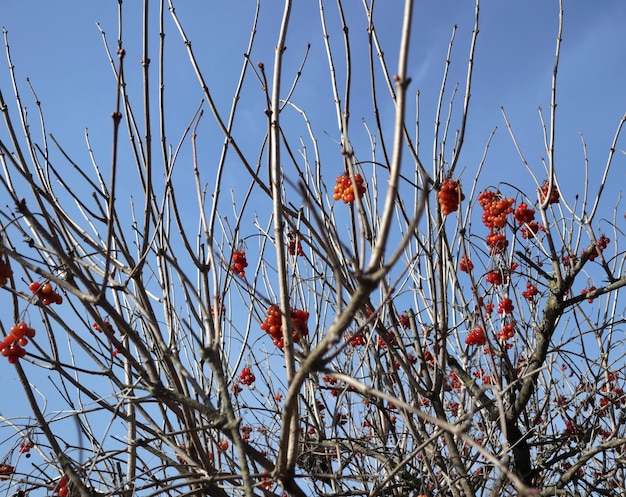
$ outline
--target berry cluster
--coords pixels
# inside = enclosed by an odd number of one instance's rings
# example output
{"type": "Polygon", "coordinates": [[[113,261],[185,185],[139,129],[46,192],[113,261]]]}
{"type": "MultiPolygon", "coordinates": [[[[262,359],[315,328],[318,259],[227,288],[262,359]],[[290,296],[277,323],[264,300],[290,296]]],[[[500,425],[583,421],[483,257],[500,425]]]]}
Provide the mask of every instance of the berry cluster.
{"type": "Polygon", "coordinates": [[[522,292],[522,296],[529,301],[532,301],[534,298],[538,293],[538,288],[534,285],[529,282],[526,285],[527,290],[522,292]]]}
{"type": "Polygon", "coordinates": [[[295,231],[289,231],[287,235],[288,237],[288,251],[290,255],[294,256],[303,256],[304,254],[302,247],[301,240],[301,235],[295,231]]]}
{"type": "Polygon", "coordinates": [[[68,484],[69,482],[67,477],[63,476],[59,481],[59,482],[54,493],[58,496],[61,497],[67,497],[69,493],[69,489],[68,484]]]}
{"type": "Polygon", "coordinates": [[[399,317],[399,322],[400,326],[404,329],[410,329],[411,325],[409,316],[407,312],[403,312],[399,317]]]}
{"type": "MultiPolygon", "coordinates": [[[[281,349],[284,349],[284,341],[282,323],[282,318],[279,306],[274,304],[268,308],[266,317],[264,321],[261,325],[261,329],[270,335],[275,345],[281,349]]],[[[301,338],[308,335],[308,327],[307,322],[309,317],[309,313],[305,311],[291,308],[290,311],[290,317],[292,333],[292,339],[294,343],[299,343],[301,338]]]]}
{"type": "Polygon", "coordinates": [[[460,201],[464,200],[465,197],[461,190],[461,188],[458,180],[446,179],[442,181],[441,187],[438,193],[438,200],[442,208],[443,215],[445,216],[457,210],[459,205],[460,201]]]}
{"type": "Polygon", "coordinates": [[[356,333],[352,334],[346,334],[345,339],[345,340],[349,342],[350,347],[364,346],[365,344],[365,340],[362,334],[363,333],[356,333]]]}
{"type": "Polygon", "coordinates": [[[495,307],[495,304],[492,302],[487,302],[489,303],[484,303],[484,310],[487,316],[491,316],[495,307]]]}
{"type": "Polygon", "coordinates": [[[507,298],[503,298],[499,303],[497,312],[499,313],[497,314],[510,314],[514,311],[514,306],[511,299],[507,298]]]}
{"type": "Polygon", "coordinates": [[[571,269],[575,267],[579,260],[577,255],[575,254],[567,254],[562,257],[562,262],[565,269],[571,269]]]}
{"type": "Polygon", "coordinates": [[[0,479],[4,479],[2,477],[8,476],[12,475],[15,471],[15,467],[11,465],[4,463],[5,464],[0,464],[0,479]]]}
{"type": "Polygon", "coordinates": [[[603,252],[606,248],[610,242],[610,239],[603,234],[596,240],[596,246],[591,252],[589,256],[589,260],[594,261],[597,256],[603,252]]]}
{"type": "Polygon", "coordinates": [[[13,273],[8,263],[4,261],[4,260],[0,258],[0,287],[1,287],[5,286],[9,278],[11,277],[13,273]]]}
{"type": "Polygon", "coordinates": [[[478,195],[478,201],[483,209],[483,214],[482,219],[485,226],[491,230],[501,229],[506,226],[507,218],[508,214],[513,212],[512,206],[514,202],[514,199],[505,199],[499,192],[487,190],[478,195]]]}
{"type": "Polygon", "coordinates": [[[245,385],[249,386],[253,384],[256,380],[255,376],[251,371],[249,367],[244,367],[241,372],[239,378],[241,382],[245,385]]]}
{"type": "Polygon", "coordinates": [[[461,259],[459,263],[459,270],[463,272],[469,273],[470,271],[474,269],[474,266],[471,260],[464,255],[461,259]]]}
{"type": "Polygon", "coordinates": [[[63,300],[62,296],[54,290],[50,282],[43,283],[37,282],[32,282],[29,286],[29,288],[34,295],[37,296],[44,305],[58,304],[62,304],[63,300]]]}
{"type": "Polygon", "coordinates": [[[502,285],[503,281],[502,272],[499,270],[492,270],[487,274],[486,279],[487,282],[493,285],[502,285]]]}
{"type": "Polygon", "coordinates": [[[34,443],[30,440],[26,440],[26,441],[20,443],[19,449],[19,453],[21,454],[25,454],[25,457],[28,458],[30,457],[30,450],[34,447],[34,443]]]}
{"type": "Polygon", "coordinates": [[[472,345],[481,346],[486,343],[486,337],[483,328],[479,327],[470,331],[465,341],[467,345],[472,346],[472,345]]]}
{"type": "Polygon", "coordinates": [[[245,254],[245,251],[234,251],[232,257],[232,263],[230,267],[233,272],[241,277],[245,277],[245,269],[248,265],[245,254]]]}
{"type": "Polygon", "coordinates": [[[26,323],[21,322],[11,327],[9,336],[6,336],[2,342],[0,342],[0,352],[3,356],[8,358],[10,364],[14,364],[21,358],[25,356],[26,352],[24,348],[28,343],[28,339],[34,337],[36,333],[34,329],[29,327],[26,323]]]}
{"type": "Polygon", "coordinates": [[[500,232],[492,231],[487,235],[486,240],[487,245],[490,249],[490,254],[500,254],[504,252],[508,246],[508,241],[505,234],[500,232]]]}
{"type": "Polygon", "coordinates": [[[345,203],[352,203],[355,199],[355,186],[356,188],[356,195],[358,198],[362,198],[366,190],[363,178],[358,172],[354,177],[355,182],[353,183],[349,175],[345,174],[341,175],[336,178],[336,185],[334,188],[333,200],[337,200],[341,199],[345,203]]]}
{"type": "Polygon", "coordinates": [[[506,226],[508,214],[514,212],[512,207],[514,200],[504,198],[499,192],[487,190],[478,195],[478,201],[483,209],[483,214],[482,219],[483,223],[490,231],[486,238],[486,241],[492,255],[501,253],[508,247],[508,241],[502,230],[506,226]]]}
{"type": "Polygon", "coordinates": [[[535,220],[535,209],[529,209],[527,203],[521,202],[514,211],[514,217],[521,229],[521,234],[524,239],[528,239],[535,235],[540,229],[544,230],[543,226],[540,226],[535,220]]]}
{"type": "MultiPolygon", "coordinates": [[[[581,294],[584,295],[595,291],[596,290],[597,290],[596,286],[591,286],[591,287],[581,290],[581,294]]],[[[588,298],[588,302],[593,304],[594,298],[588,298]]]]}
{"type": "MultiPolygon", "coordinates": [[[[549,193],[548,204],[554,204],[559,202],[560,197],[558,189],[554,183],[553,183],[549,193]]],[[[540,194],[541,203],[545,202],[546,198],[548,197],[549,181],[545,180],[542,186],[538,190],[540,194]]]]}
{"type": "Polygon", "coordinates": [[[516,324],[518,324],[514,321],[511,322],[507,324],[505,324],[497,336],[498,339],[505,341],[513,337],[515,333],[516,324]]]}
{"type": "Polygon", "coordinates": [[[517,207],[514,212],[514,217],[520,227],[526,223],[530,223],[534,221],[535,217],[535,209],[529,209],[527,203],[521,202],[517,207]]]}
{"type": "Polygon", "coordinates": [[[245,440],[249,440],[251,436],[251,433],[253,430],[252,426],[246,425],[242,425],[241,428],[242,439],[245,440]]]}
{"type": "Polygon", "coordinates": [[[397,346],[397,339],[393,329],[388,329],[386,333],[377,337],[377,343],[381,348],[385,348],[389,345],[393,347],[397,346]]]}
{"type": "MultiPolygon", "coordinates": [[[[177,460],[182,464],[187,464],[187,460],[181,455],[177,453],[176,456],[177,460]]],[[[186,445],[183,444],[178,446],[178,447],[184,451],[188,450],[187,449],[186,445]]]]}
{"type": "Polygon", "coordinates": [[[324,382],[325,383],[331,385],[336,385],[338,381],[336,377],[327,374],[323,376],[322,379],[324,382]]]}
{"type": "MultiPolygon", "coordinates": [[[[109,321],[104,320],[102,322],[107,332],[112,334],[116,333],[113,327],[109,321]]],[[[97,331],[101,333],[103,332],[103,330],[101,326],[97,323],[93,323],[93,328],[97,331]]]]}

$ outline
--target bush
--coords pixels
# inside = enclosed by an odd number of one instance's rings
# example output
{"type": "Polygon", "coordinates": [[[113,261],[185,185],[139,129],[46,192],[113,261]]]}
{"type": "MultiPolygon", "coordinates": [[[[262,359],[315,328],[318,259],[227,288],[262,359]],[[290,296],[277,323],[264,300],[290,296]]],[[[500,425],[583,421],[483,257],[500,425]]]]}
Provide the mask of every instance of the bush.
{"type": "MultiPolygon", "coordinates": [[[[40,137],[24,105],[26,98],[7,50],[16,104],[11,108],[0,95],[5,128],[0,147],[5,205],[2,209],[0,279],[2,285],[4,378],[14,369],[25,403],[3,406],[1,446],[7,454],[0,469],[0,487],[7,492],[66,495],[352,495],[425,496],[607,494],[625,492],[620,450],[626,442],[621,289],[626,283],[619,221],[604,202],[602,186],[594,193],[586,182],[574,195],[561,186],[570,165],[559,165],[554,149],[556,80],[552,84],[552,107],[544,122],[546,157],[542,168],[528,167],[531,189],[518,188],[507,177],[483,179],[485,156],[463,170],[461,155],[471,121],[470,98],[478,24],[477,2],[461,111],[445,111],[444,99],[457,94],[448,88],[448,64],[434,112],[432,165],[418,146],[421,128],[411,129],[408,60],[412,3],[407,1],[404,19],[398,19],[398,64],[383,55],[372,6],[342,6],[332,16],[321,8],[321,33],[337,35],[337,46],[323,36],[330,85],[320,87],[325,99],[316,104],[309,95],[320,84],[305,58],[296,72],[285,57],[286,39],[301,43],[303,33],[291,31],[289,8],[283,13],[273,63],[253,64],[254,28],[230,100],[212,93],[211,78],[174,7],[159,13],[169,36],[177,33],[195,74],[201,102],[183,130],[176,127],[177,108],[159,78],[169,77],[166,45],[142,49],[144,80],[130,86],[124,38],[112,43],[102,32],[116,79],[111,152],[94,151],[87,135],[88,157],[79,159],[48,133],[42,111],[40,137]],[[369,22],[366,37],[351,45],[347,25],[369,22]],[[312,115],[336,118],[331,140],[320,141],[327,129],[317,125],[312,115]],[[356,131],[351,116],[365,116],[365,132],[356,131]],[[393,107],[393,126],[381,110],[393,107]]],[[[146,22],[142,36],[163,43],[159,19],[146,22]]],[[[610,177],[621,121],[602,178],[610,177]]],[[[554,74],[559,64],[561,21],[554,74]]]]}

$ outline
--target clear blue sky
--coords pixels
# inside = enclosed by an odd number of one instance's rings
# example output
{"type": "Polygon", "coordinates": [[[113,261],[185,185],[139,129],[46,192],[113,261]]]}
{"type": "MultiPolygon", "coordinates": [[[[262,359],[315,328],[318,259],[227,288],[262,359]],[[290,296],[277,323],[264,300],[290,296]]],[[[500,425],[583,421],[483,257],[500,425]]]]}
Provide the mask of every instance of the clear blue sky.
{"type": "MultiPolygon", "coordinates": [[[[100,22],[113,47],[117,30],[117,1],[70,0],[59,3],[25,0],[0,4],[0,23],[8,30],[12,54],[20,84],[29,76],[43,104],[49,130],[79,155],[84,153],[82,131],[87,127],[93,140],[103,146],[101,153],[106,156],[114,97],[114,83],[95,23],[100,22]]],[[[499,108],[504,105],[530,162],[536,162],[544,155],[537,112],[538,105],[548,112],[558,5],[557,0],[532,0],[523,2],[484,0],[481,6],[481,23],[472,96],[472,111],[464,163],[469,167],[479,159],[489,132],[499,126],[488,163],[515,176],[523,173],[503,124],[499,108]]],[[[565,1],[565,23],[559,85],[559,112],[558,157],[563,159],[560,166],[581,164],[579,130],[585,134],[593,167],[601,168],[616,124],[626,109],[626,97],[623,90],[626,67],[626,3],[614,0],[598,3],[565,1]]],[[[232,88],[241,68],[241,56],[247,44],[255,1],[249,0],[233,2],[178,1],[177,10],[209,77],[209,85],[226,110],[231,104],[232,88]]],[[[459,25],[450,84],[463,81],[467,44],[472,26],[473,2],[448,1],[420,2],[416,13],[410,72],[413,77],[412,90],[420,88],[424,154],[430,157],[430,125],[442,72],[443,62],[452,24],[459,25]]],[[[328,129],[333,131],[334,114],[315,115],[316,104],[327,89],[326,63],[319,28],[317,2],[296,2],[288,44],[285,90],[308,42],[312,42],[312,54],[303,76],[307,82],[294,97],[295,103],[309,110],[310,117],[319,122],[330,116],[328,129]]],[[[169,139],[176,143],[176,131],[186,124],[201,97],[177,33],[166,14],[167,42],[170,55],[166,84],[169,100],[180,110],[170,116],[170,122],[181,121],[171,128],[169,139]]],[[[125,2],[125,47],[128,55],[126,70],[130,85],[139,80],[141,2],[125,2]]],[[[282,2],[262,2],[258,42],[251,59],[271,64],[282,2]]],[[[394,47],[399,35],[394,21],[401,14],[402,2],[395,0],[377,6],[380,34],[392,69],[395,64],[394,47]]],[[[353,44],[365,39],[365,25],[360,2],[353,2],[355,15],[349,22],[353,44]]],[[[6,72],[2,70],[0,83],[7,99],[11,94],[6,72]]],[[[250,107],[249,120],[255,128],[259,107],[250,107]]],[[[157,62],[157,34],[152,39],[152,60],[157,62]]],[[[330,20],[335,18],[334,3],[325,6],[330,20]]],[[[360,120],[358,102],[353,102],[353,119],[360,120]]],[[[25,101],[34,120],[34,106],[25,93],[25,101]]],[[[341,56],[339,36],[330,39],[341,56]]],[[[369,104],[368,94],[363,95],[365,107],[369,104]]],[[[156,1],[151,13],[156,20],[156,1]]]]}

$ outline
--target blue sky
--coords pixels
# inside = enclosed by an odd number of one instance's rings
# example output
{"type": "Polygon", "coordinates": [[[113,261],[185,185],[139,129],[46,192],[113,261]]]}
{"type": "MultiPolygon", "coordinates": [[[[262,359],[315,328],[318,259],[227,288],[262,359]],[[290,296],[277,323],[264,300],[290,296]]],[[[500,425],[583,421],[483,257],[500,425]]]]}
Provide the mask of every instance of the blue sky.
{"type": "MultiPolygon", "coordinates": [[[[106,154],[110,133],[110,116],[114,102],[114,82],[95,23],[100,22],[113,48],[117,30],[117,1],[67,1],[62,4],[27,0],[19,2],[4,2],[0,7],[0,22],[8,30],[12,56],[20,84],[29,77],[43,105],[49,129],[71,150],[85,156],[83,130],[88,127],[92,141],[103,144],[102,155],[106,154]]],[[[468,167],[479,159],[490,130],[498,126],[488,163],[501,172],[503,166],[514,178],[523,173],[504,126],[499,106],[504,106],[531,163],[544,155],[537,110],[540,105],[548,113],[558,7],[557,1],[534,0],[523,2],[487,0],[481,4],[481,21],[471,105],[472,109],[464,159],[468,167]]],[[[596,4],[566,1],[562,57],[559,78],[557,156],[572,165],[581,160],[579,130],[585,134],[594,167],[602,165],[617,122],[626,109],[623,87],[626,53],[626,34],[622,28],[626,15],[626,5],[618,0],[596,4]]],[[[458,24],[449,89],[457,81],[463,84],[467,47],[473,23],[473,2],[441,1],[417,6],[411,51],[412,90],[420,89],[424,155],[430,157],[430,129],[452,24],[458,24]]],[[[241,56],[247,45],[255,2],[250,0],[239,2],[182,2],[176,7],[208,78],[210,86],[224,111],[230,107],[233,87],[241,67],[241,56]]],[[[311,119],[332,129],[334,112],[314,113],[318,102],[328,96],[328,76],[319,26],[318,2],[296,2],[291,29],[287,44],[285,90],[301,60],[307,42],[313,45],[301,87],[294,95],[294,102],[309,111],[311,119]]],[[[170,118],[169,140],[177,142],[176,130],[182,130],[202,96],[192,73],[180,40],[166,14],[168,61],[166,80],[167,99],[178,109],[170,118]]],[[[257,43],[251,59],[271,67],[276,31],[282,10],[280,2],[262,2],[257,43]]],[[[138,30],[141,23],[141,2],[125,2],[125,47],[128,55],[126,69],[131,91],[141,74],[138,30]]],[[[377,4],[378,30],[391,68],[395,65],[394,47],[399,37],[395,22],[401,14],[402,2],[395,0],[388,5],[377,4]]],[[[347,3],[353,45],[365,40],[365,23],[360,2],[347,3]]],[[[254,127],[258,121],[258,103],[250,104],[248,122],[254,127]]],[[[11,93],[5,70],[1,78],[5,99],[11,93]]],[[[332,38],[339,63],[342,52],[339,36],[332,38]]],[[[334,5],[325,6],[330,24],[336,19],[334,5]]],[[[354,98],[352,114],[355,121],[360,119],[358,100],[354,98]]],[[[151,39],[154,63],[157,56],[157,36],[151,39]]],[[[28,95],[23,95],[34,119],[34,106],[28,95]]],[[[364,87],[355,93],[363,92],[366,107],[370,103],[364,87]]],[[[355,75],[364,74],[365,67],[355,67],[355,75]]],[[[157,17],[156,2],[151,17],[157,17]]],[[[156,83],[156,63],[152,74],[156,83]]]]}

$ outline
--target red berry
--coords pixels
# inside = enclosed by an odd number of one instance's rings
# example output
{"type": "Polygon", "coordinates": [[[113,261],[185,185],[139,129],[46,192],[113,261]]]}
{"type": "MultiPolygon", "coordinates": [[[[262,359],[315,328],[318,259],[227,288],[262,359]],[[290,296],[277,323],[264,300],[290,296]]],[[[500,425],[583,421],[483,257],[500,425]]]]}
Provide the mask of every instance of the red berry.
{"type": "Polygon", "coordinates": [[[538,290],[536,286],[530,283],[527,283],[526,286],[527,290],[522,292],[523,297],[530,301],[532,301],[534,297],[538,294],[538,290]]]}
{"type": "Polygon", "coordinates": [[[483,328],[476,328],[472,329],[466,338],[466,344],[471,346],[472,345],[476,345],[481,346],[486,343],[486,337],[483,328]]]}
{"type": "Polygon", "coordinates": [[[508,246],[508,241],[503,233],[492,231],[487,235],[486,240],[487,246],[490,247],[490,254],[495,254],[504,252],[508,246]]]}
{"type": "Polygon", "coordinates": [[[233,272],[241,277],[245,277],[245,272],[244,270],[248,265],[245,255],[245,251],[234,251],[232,257],[232,263],[230,267],[233,272]]]}
{"type": "Polygon", "coordinates": [[[353,184],[349,176],[345,174],[337,177],[333,196],[334,200],[342,199],[344,203],[353,203],[356,197],[362,198],[366,190],[362,176],[358,173],[354,175],[355,184],[353,184]],[[356,188],[356,195],[355,192],[355,186],[356,188]]]}
{"type": "Polygon", "coordinates": [[[516,209],[515,208],[514,217],[519,226],[533,222],[535,217],[535,209],[529,209],[527,203],[520,203],[516,209]]]}
{"type": "Polygon", "coordinates": [[[462,256],[461,260],[459,263],[459,270],[463,272],[469,273],[474,267],[472,261],[464,256],[462,256]]]}
{"type": "Polygon", "coordinates": [[[509,314],[513,312],[514,308],[514,306],[511,299],[507,298],[503,298],[499,303],[497,312],[500,314],[509,314]]]}
{"type": "Polygon", "coordinates": [[[465,197],[461,190],[460,184],[458,180],[446,179],[442,181],[441,187],[438,193],[438,200],[442,208],[442,212],[445,216],[457,210],[459,205],[460,201],[464,200],[465,197]]]}
{"type": "MultiPolygon", "coordinates": [[[[559,192],[555,184],[553,183],[549,194],[548,204],[554,204],[559,202],[560,196],[559,192]]],[[[549,181],[545,180],[542,186],[538,189],[540,193],[540,197],[542,204],[548,196],[549,181]]]]}
{"type": "Polygon", "coordinates": [[[499,192],[488,190],[478,195],[478,201],[483,209],[483,214],[482,219],[485,226],[491,230],[502,229],[506,224],[508,215],[513,211],[512,206],[515,200],[511,199],[505,199],[499,192]]]}

